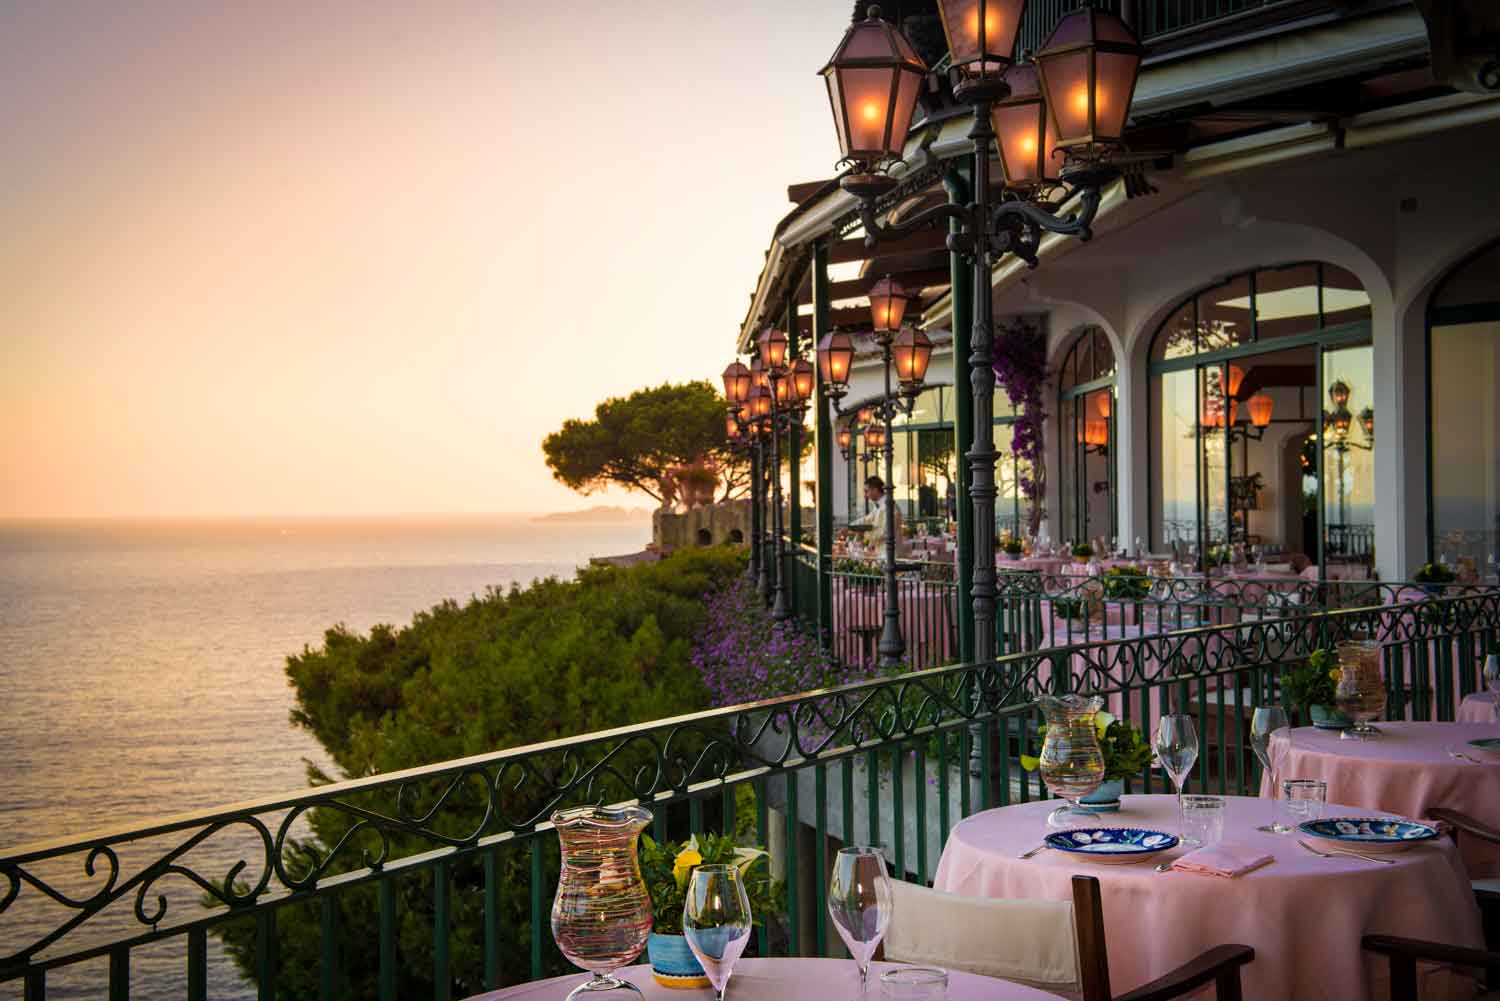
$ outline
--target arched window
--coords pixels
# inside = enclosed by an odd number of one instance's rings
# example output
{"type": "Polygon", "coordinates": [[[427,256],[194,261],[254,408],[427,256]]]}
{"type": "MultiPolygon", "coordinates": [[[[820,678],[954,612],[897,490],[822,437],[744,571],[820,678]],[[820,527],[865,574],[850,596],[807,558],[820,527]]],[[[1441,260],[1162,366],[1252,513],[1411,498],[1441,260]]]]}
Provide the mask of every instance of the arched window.
{"type": "Polygon", "coordinates": [[[1149,358],[1151,549],[1193,555],[1229,544],[1262,549],[1268,559],[1302,553],[1326,570],[1332,564],[1373,564],[1375,416],[1369,298],[1354,275],[1330,263],[1302,262],[1235,275],[1187,297],[1156,330],[1149,358]]]}
{"type": "Polygon", "coordinates": [[[1493,579],[1500,574],[1500,399],[1495,392],[1500,383],[1500,244],[1498,240],[1461,263],[1435,289],[1428,306],[1429,368],[1429,426],[1431,430],[1431,476],[1429,480],[1429,545],[1431,557],[1493,579]]]}
{"type": "Polygon", "coordinates": [[[1115,356],[1105,333],[1096,326],[1085,327],[1073,341],[1059,370],[1059,400],[1060,458],[1061,538],[1077,541],[1103,539],[1107,545],[1116,536],[1115,413],[1115,356]]]}

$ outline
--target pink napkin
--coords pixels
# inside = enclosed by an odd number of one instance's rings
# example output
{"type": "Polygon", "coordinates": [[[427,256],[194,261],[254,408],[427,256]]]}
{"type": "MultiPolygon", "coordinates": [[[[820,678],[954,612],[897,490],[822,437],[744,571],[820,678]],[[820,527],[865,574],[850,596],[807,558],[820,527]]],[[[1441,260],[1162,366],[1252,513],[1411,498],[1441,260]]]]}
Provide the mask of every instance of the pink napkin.
{"type": "Polygon", "coordinates": [[[1233,842],[1222,841],[1213,845],[1200,848],[1183,855],[1174,862],[1173,868],[1178,870],[1227,877],[1238,877],[1274,861],[1273,855],[1257,852],[1254,848],[1233,842]]]}

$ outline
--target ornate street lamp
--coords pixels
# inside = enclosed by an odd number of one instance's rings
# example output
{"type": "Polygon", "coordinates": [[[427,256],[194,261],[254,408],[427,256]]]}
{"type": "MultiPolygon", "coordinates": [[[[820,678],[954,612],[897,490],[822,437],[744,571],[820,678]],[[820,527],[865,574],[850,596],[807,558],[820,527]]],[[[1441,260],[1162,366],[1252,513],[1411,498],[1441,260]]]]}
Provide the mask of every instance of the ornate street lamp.
{"type": "Polygon", "coordinates": [[[836,400],[846,394],[855,351],[852,338],[848,333],[833,331],[824,336],[817,348],[819,374],[828,394],[836,400]]]}
{"type": "Polygon", "coordinates": [[[773,376],[779,370],[783,369],[786,363],[788,348],[788,338],[786,333],[775,328],[767,328],[758,340],[758,356],[764,370],[773,376]]]}
{"type": "Polygon", "coordinates": [[[1082,147],[1112,146],[1121,143],[1143,50],[1131,28],[1114,13],[1091,7],[1074,11],[1060,21],[1036,57],[1059,147],[1069,150],[1082,147]]]}
{"type": "Polygon", "coordinates": [[[901,329],[907,307],[912,296],[908,290],[887,275],[875,283],[868,292],[872,321],[872,328],[878,338],[881,333],[889,334],[901,329]]]}
{"type": "Polygon", "coordinates": [[[933,350],[932,342],[925,333],[908,328],[897,335],[891,346],[891,354],[902,393],[913,395],[919,392],[924,381],[933,350]]]}
{"type": "Polygon", "coordinates": [[[880,18],[878,5],[867,9],[867,19],[851,26],[822,70],[844,160],[875,165],[900,158],[927,68],[902,33],[880,18]]]}
{"type": "Polygon", "coordinates": [[[846,462],[850,457],[850,451],[853,441],[853,431],[851,427],[847,422],[839,425],[836,435],[837,443],[842,457],[846,462]]]}
{"type": "Polygon", "coordinates": [[[1351,395],[1351,388],[1341,380],[1335,380],[1330,386],[1328,391],[1330,399],[1336,409],[1346,407],[1351,395]]]}
{"type": "MultiPolygon", "coordinates": [[[[974,510],[973,609],[977,655],[986,660],[995,654],[995,480],[992,263],[1011,252],[1035,267],[1043,232],[1088,238],[1106,184],[1118,176],[1108,157],[1119,145],[1135,85],[1141,50],[1135,37],[1120,19],[1100,11],[1080,11],[1063,20],[1035,62],[1056,137],[1048,140],[1045,121],[1030,128],[1044,148],[1053,141],[1066,153],[1054,176],[1075,195],[1056,203],[1039,200],[1047,185],[1035,184],[1013,149],[1015,188],[995,205],[992,200],[989,152],[997,131],[990,112],[1010,97],[1024,74],[1008,75],[1025,0],[938,0],[952,59],[955,97],[972,108],[973,202],[965,206],[939,203],[887,227],[877,219],[878,200],[898,185],[888,171],[904,150],[904,129],[912,120],[922,68],[898,30],[880,21],[878,7],[847,31],[824,71],[843,160],[851,165],[840,185],[860,199],[859,216],[870,246],[933,225],[950,229],[948,248],[968,258],[974,271],[970,374],[974,398],[974,436],[968,452],[974,510]],[[854,70],[874,70],[878,61],[883,76],[859,77],[867,103],[850,102],[854,70]],[[874,123],[856,139],[851,127],[851,107],[874,123]],[[1059,100],[1076,102],[1065,111],[1056,107],[1059,100]]],[[[1033,172],[1051,178],[1050,161],[1038,158],[1033,172]]]]}
{"type": "Polygon", "coordinates": [[[1008,188],[1023,190],[1057,185],[1057,163],[1051,154],[1058,148],[1056,130],[1046,106],[1035,64],[1023,63],[1012,66],[1003,76],[1011,95],[995,103],[991,113],[991,125],[996,136],[1003,178],[1008,188]]]}
{"type": "Polygon", "coordinates": [[[1375,431],[1374,423],[1375,421],[1375,415],[1372,408],[1367,407],[1362,410],[1358,416],[1359,423],[1366,437],[1373,442],[1375,431]]]}
{"type": "Polygon", "coordinates": [[[744,403],[748,396],[752,382],[751,370],[741,362],[737,360],[726,367],[722,374],[725,398],[731,406],[744,403]]]}
{"type": "MultiPolygon", "coordinates": [[[[867,453],[883,453],[887,494],[885,498],[885,574],[886,598],[883,626],[877,649],[883,666],[899,666],[906,648],[900,632],[898,586],[896,574],[896,519],[893,483],[894,450],[892,422],[897,413],[910,414],[923,387],[933,348],[927,334],[907,328],[897,333],[890,323],[902,320],[911,294],[887,278],[876,283],[870,294],[874,337],[882,352],[884,393],[877,403],[859,407],[856,420],[863,426],[867,453]],[[892,391],[892,365],[896,371],[899,389],[892,391]]],[[[825,393],[836,416],[847,416],[838,404],[848,385],[834,383],[826,376],[834,367],[820,361],[820,370],[824,373],[825,393]]]]}

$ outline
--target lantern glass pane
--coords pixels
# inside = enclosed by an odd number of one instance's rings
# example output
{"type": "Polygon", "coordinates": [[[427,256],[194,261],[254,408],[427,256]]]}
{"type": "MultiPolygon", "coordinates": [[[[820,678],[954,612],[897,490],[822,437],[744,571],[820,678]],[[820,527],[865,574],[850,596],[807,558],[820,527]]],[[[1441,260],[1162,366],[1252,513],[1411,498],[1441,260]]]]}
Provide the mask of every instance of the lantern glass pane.
{"type": "Polygon", "coordinates": [[[1060,141],[1064,143],[1086,140],[1090,137],[1089,73],[1091,50],[1080,50],[1050,56],[1043,54],[1040,58],[1049,110],[1060,141]]]}
{"type": "Polygon", "coordinates": [[[1095,105],[1095,123],[1094,134],[1096,139],[1117,140],[1122,136],[1133,93],[1140,57],[1133,53],[1098,52],[1096,58],[1095,105]]]}
{"type": "Polygon", "coordinates": [[[971,72],[985,73],[1002,71],[1012,56],[1019,27],[1024,0],[940,0],[940,11],[949,43],[953,66],[963,66],[971,72]],[[981,24],[981,6],[984,11],[981,24]]]}
{"type": "MultiPolygon", "coordinates": [[[[891,154],[886,138],[890,114],[892,75],[901,72],[893,68],[849,68],[839,70],[848,120],[849,141],[846,155],[868,159],[882,159],[891,154]]],[[[891,141],[899,150],[905,136],[891,141]]]]}
{"type": "Polygon", "coordinates": [[[841,151],[844,156],[849,156],[850,150],[845,104],[839,74],[831,69],[824,74],[841,151]]]}
{"type": "Polygon", "coordinates": [[[1005,181],[1012,185],[1033,183],[1041,179],[1045,153],[1043,147],[1046,140],[1043,125],[1044,103],[1039,99],[995,106],[992,112],[992,125],[997,137],[1005,181]]]}
{"type": "Polygon", "coordinates": [[[913,117],[923,78],[921,74],[911,70],[901,70],[895,107],[893,112],[890,138],[891,154],[899,157],[904,151],[906,137],[913,117]]]}
{"type": "Polygon", "coordinates": [[[856,25],[849,31],[847,39],[835,57],[840,61],[874,59],[889,59],[896,55],[892,45],[890,32],[883,22],[877,21],[873,23],[863,23],[856,25]]]}

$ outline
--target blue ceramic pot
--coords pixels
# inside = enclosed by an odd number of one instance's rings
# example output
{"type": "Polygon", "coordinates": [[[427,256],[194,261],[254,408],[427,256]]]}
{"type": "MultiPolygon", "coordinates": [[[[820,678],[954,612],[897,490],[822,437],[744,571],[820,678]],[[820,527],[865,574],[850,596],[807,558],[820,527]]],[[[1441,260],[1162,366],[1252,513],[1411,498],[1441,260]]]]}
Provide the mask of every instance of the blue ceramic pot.
{"type": "Polygon", "coordinates": [[[1318,729],[1337,730],[1345,730],[1353,725],[1353,721],[1341,711],[1316,704],[1308,706],[1313,725],[1318,729]]]}
{"type": "Polygon", "coordinates": [[[1093,792],[1081,798],[1079,802],[1081,806],[1092,812],[1099,813],[1114,812],[1120,810],[1124,781],[1119,779],[1105,781],[1093,792]]]}
{"type": "Polygon", "coordinates": [[[682,934],[659,934],[653,932],[648,938],[647,951],[654,978],[661,984],[668,987],[695,988],[707,987],[709,983],[700,964],[682,934]]]}

